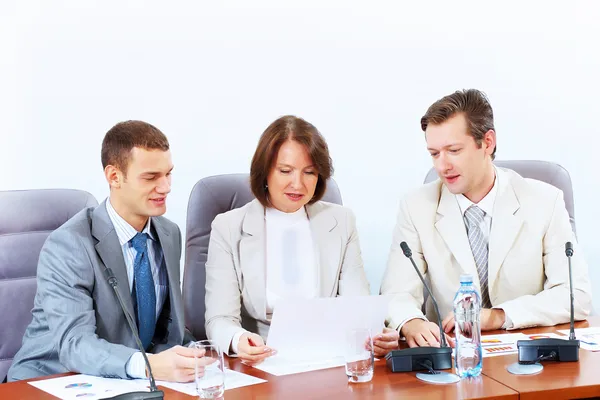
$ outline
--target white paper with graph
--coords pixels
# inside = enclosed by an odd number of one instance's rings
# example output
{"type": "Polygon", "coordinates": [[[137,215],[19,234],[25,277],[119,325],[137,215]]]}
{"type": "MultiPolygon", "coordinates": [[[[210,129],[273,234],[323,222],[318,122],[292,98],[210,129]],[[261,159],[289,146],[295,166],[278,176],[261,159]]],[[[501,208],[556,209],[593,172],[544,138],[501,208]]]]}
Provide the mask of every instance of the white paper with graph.
{"type": "Polygon", "coordinates": [[[482,342],[483,358],[513,354],[518,354],[517,341],[522,340],[529,340],[547,338],[553,338],[568,339],[568,337],[552,333],[527,334],[521,333],[506,333],[508,334],[488,335],[482,335],[482,342]]]}

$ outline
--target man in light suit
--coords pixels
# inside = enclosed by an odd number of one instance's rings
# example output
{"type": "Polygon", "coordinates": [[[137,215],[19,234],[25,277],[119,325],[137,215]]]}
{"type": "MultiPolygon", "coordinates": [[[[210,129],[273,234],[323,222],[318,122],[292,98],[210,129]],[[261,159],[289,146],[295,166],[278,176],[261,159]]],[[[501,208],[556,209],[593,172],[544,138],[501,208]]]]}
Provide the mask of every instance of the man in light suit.
{"type": "Polygon", "coordinates": [[[401,201],[386,271],[382,282],[381,294],[393,295],[388,325],[399,330],[409,346],[439,346],[440,338],[438,325],[427,320],[437,320],[430,303],[427,309],[427,317],[422,313],[423,287],[409,260],[402,253],[400,242],[405,241],[412,250],[415,261],[421,272],[428,274],[433,294],[438,301],[445,333],[453,329],[453,298],[459,286],[460,274],[470,273],[482,296],[481,330],[514,329],[542,325],[549,326],[570,321],[570,306],[568,260],[565,255],[565,242],[572,242],[575,250],[572,259],[576,320],[586,319],[591,307],[591,290],[586,264],[577,245],[561,191],[546,183],[524,178],[512,171],[495,167],[496,135],[494,129],[492,108],[484,94],[476,90],[464,90],[449,95],[432,104],[421,121],[429,152],[440,179],[421,187],[408,195],[401,201]]]}
{"type": "Polygon", "coordinates": [[[166,197],[170,191],[172,163],[167,138],[155,126],[139,121],[128,121],[117,124],[107,132],[102,145],[102,162],[110,190],[110,197],[97,207],[84,209],[51,234],[42,248],[37,269],[37,287],[32,320],[25,333],[22,346],[16,356],[8,374],[9,381],[25,379],[71,371],[107,377],[146,378],[146,367],[113,289],[106,280],[105,269],[110,268],[118,280],[118,288],[128,312],[137,323],[138,332],[148,356],[155,379],[189,381],[194,378],[194,350],[180,346],[192,338],[185,335],[179,266],[181,251],[181,235],[178,226],[161,216],[166,210],[166,197]]]}

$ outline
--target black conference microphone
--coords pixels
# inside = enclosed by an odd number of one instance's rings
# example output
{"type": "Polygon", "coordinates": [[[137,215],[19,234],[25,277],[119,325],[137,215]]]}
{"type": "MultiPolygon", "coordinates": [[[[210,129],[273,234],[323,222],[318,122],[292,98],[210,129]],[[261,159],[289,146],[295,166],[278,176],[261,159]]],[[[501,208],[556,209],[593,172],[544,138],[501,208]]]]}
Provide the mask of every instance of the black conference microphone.
{"type": "Polygon", "coordinates": [[[385,357],[388,368],[393,372],[406,372],[424,370],[432,371],[448,369],[452,368],[452,350],[448,345],[442,327],[441,318],[437,302],[431,291],[415,263],[412,257],[412,253],[406,242],[402,242],[400,246],[405,256],[409,258],[414,268],[433,302],[437,316],[440,333],[441,347],[417,347],[391,351],[385,357]]]}
{"type": "Polygon", "coordinates": [[[541,361],[551,360],[558,361],[579,361],[579,354],[580,342],[575,338],[574,321],[574,298],[572,282],[572,274],[571,257],[573,254],[573,247],[571,242],[565,243],[565,253],[568,259],[570,291],[570,332],[568,340],[555,338],[538,339],[530,340],[521,340],[517,341],[518,353],[518,360],[519,364],[534,364],[541,361]]]}
{"type": "Polygon", "coordinates": [[[118,281],[111,269],[107,267],[104,271],[107,280],[114,291],[131,330],[137,345],[144,359],[147,368],[150,385],[150,392],[146,392],[142,391],[126,393],[108,398],[106,399],[123,400],[136,400],[159,399],[164,399],[164,392],[158,389],[155,382],[147,356],[140,339],[132,317],[127,310],[123,300],[118,290],[118,281]]]}

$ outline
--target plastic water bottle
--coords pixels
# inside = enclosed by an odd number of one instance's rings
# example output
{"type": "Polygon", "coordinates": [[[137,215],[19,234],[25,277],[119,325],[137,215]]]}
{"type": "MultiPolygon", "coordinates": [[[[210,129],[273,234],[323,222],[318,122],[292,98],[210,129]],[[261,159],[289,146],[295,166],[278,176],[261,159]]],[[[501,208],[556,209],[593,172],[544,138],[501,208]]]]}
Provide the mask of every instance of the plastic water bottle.
{"type": "Polygon", "coordinates": [[[455,334],[456,341],[455,356],[455,366],[457,374],[462,378],[479,376],[482,369],[482,357],[481,334],[480,318],[481,302],[481,298],[479,293],[473,284],[473,276],[464,273],[460,278],[460,287],[454,298],[455,334]]]}

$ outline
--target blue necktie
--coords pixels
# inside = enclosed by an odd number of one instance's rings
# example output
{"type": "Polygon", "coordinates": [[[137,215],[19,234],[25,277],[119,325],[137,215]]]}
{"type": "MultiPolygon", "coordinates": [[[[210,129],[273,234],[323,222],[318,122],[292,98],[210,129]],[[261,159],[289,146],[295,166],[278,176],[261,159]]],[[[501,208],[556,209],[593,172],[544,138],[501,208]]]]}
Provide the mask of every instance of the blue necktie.
{"type": "Polygon", "coordinates": [[[138,232],[131,240],[132,245],[137,253],[134,262],[134,280],[136,296],[138,325],[139,335],[143,346],[146,350],[153,339],[156,322],[156,296],[154,283],[150,264],[148,256],[147,246],[148,234],[138,232]]]}

